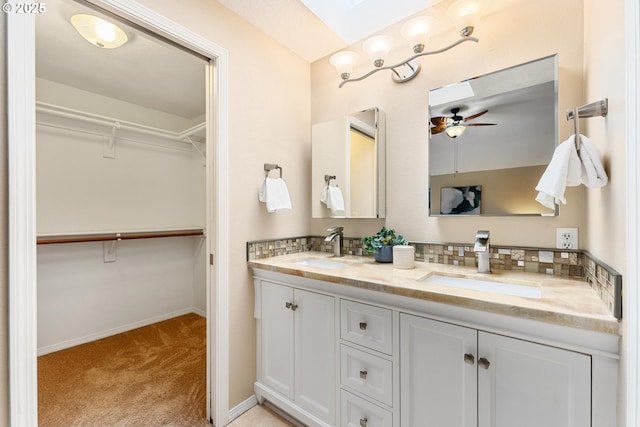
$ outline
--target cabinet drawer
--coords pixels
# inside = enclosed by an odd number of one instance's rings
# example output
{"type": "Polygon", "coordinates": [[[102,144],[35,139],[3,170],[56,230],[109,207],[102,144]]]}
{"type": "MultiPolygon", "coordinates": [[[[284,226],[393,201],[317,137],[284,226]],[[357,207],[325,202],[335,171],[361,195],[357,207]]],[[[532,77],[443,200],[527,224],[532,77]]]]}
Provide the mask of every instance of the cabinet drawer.
{"type": "Polygon", "coordinates": [[[341,338],[347,341],[367,347],[392,356],[393,341],[392,336],[392,314],[391,310],[374,306],[346,300],[341,300],[341,338]]]}
{"type": "Polygon", "coordinates": [[[392,413],[352,394],[344,390],[341,390],[341,427],[393,427],[393,420],[392,413]]]}
{"type": "Polygon", "coordinates": [[[393,402],[393,375],[392,362],[387,360],[364,352],[342,344],[341,349],[341,384],[379,401],[387,405],[392,406],[393,402]]]}

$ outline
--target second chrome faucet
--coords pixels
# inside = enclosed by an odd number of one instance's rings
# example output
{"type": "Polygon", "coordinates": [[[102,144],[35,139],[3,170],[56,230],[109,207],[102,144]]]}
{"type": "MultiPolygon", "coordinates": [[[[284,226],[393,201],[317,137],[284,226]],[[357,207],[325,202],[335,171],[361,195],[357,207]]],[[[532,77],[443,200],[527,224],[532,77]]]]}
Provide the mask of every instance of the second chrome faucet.
{"type": "Polygon", "coordinates": [[[326,230],[331,233],[325,237],[325,242],[332,242],[334,256],[340,257],[344,256],[343,231],[343,227],[331,227],[326,230]]]}

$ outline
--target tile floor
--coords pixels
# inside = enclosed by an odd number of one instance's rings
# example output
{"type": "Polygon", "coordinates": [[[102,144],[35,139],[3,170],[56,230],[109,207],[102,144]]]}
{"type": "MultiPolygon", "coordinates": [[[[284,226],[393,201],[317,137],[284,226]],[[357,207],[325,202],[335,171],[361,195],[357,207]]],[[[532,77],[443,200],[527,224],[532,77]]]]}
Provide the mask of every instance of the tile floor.
{"type": "Polygon", "coordinates": [[[261,405],[257,405],[233,421],[228,427],[292,427],[295,425],[290,423],[266,407],[261,405]]]}

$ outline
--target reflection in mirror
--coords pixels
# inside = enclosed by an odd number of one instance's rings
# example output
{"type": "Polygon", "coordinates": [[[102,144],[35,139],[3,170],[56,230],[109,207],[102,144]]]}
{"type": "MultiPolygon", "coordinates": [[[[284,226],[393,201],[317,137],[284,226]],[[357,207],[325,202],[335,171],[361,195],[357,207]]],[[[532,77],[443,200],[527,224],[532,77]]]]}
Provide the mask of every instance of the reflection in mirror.
{"type": "Polygon", "coordinates": [[[385,218],[385,114],[376,107],[328,121],[312,125],[312,218],[385,218]]]}
{"type": "Polygon", "coordinates": [[[430,134],[429,151],[429,216],[448,215],[475,215],[498,216],[527,215],[557,216],[557,206],[554,212],[535,201],[537,193],[535,187],[551,159],[557,143],[557,54],[432,90],[429,94],[430,134]]]}

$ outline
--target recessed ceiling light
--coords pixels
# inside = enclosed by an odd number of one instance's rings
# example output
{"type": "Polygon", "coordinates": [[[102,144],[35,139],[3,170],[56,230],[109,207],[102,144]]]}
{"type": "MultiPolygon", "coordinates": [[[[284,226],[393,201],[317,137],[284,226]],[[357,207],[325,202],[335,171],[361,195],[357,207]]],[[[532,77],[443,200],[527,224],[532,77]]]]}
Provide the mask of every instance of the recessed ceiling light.
{"type": "Polygon", "coordinates": [[[82,37],[92,44],[101,48],[105,48],[110,49],[119,47],[128,41],[126,33],[119,27],[107,21],[96,16],[85,14],[75,14],[70,19],[71,23],[82,37]]]}

